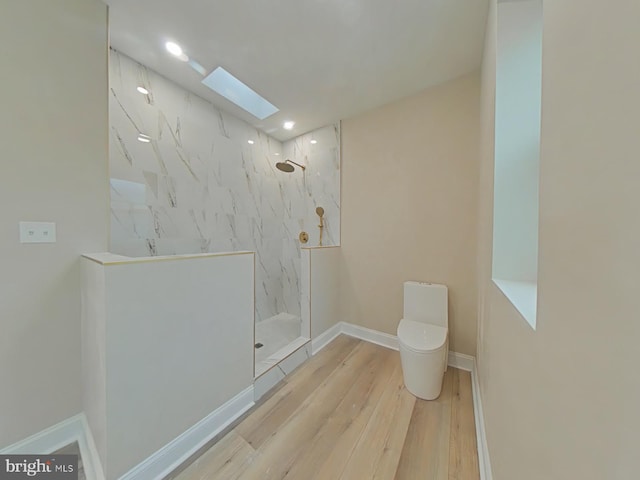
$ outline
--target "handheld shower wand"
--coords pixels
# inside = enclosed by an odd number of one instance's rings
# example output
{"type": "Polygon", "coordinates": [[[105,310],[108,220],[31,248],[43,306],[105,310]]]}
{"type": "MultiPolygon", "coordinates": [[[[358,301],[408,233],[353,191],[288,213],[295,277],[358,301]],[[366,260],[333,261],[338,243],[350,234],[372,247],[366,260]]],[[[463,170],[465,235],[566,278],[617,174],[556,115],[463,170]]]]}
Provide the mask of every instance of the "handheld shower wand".
{"type": "Polygon", "coordinates": [[[324,209],[321,207],[317,207],[316,210],[317,215],[319,216],[319,220],[320,222],[318,226],[319,228],[319,246],[322,246],[322,237],[324,225],[323,218],[324,213],[324,209]]]}

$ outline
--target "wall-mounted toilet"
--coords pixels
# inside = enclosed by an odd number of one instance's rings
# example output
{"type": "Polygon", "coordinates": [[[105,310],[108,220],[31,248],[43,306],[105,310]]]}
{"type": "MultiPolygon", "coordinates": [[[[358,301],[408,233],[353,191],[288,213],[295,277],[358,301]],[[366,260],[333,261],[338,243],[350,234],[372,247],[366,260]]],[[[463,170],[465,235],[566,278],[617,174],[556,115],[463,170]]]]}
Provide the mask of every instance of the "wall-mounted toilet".
{"type": "Polygon", "coordinates": [[[427,400],[434,400],[440,395],[444,374],[446,370],[448,353],[448,294],[446,285],[415,282],[404,282],[404,313],[398,327],[397,334],[405,385],[408,391],[417,397],[427,400]]]}

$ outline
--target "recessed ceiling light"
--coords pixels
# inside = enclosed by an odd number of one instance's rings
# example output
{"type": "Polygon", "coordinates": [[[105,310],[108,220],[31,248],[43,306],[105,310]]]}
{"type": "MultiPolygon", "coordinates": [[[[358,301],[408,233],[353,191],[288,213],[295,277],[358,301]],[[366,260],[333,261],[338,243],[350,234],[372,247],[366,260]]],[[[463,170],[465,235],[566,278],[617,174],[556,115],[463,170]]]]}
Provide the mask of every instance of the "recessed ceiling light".
{"type": "Polygon", "coordinates": [[[179,45],[174,42],[169,41],[165,43],[165,46],[168,52],[175,56],[179,57],[183,54],[183,50],[182,49],[179,45]]]}
{"type": "Polygon", "coordinates": [[[279,153],[274,153],[275,156],[279,156],[281,154],[279,153]]]}
{"type": "Polygon", "coordinates": [[[254,143],[254,141],[252,140],[248,140],[248,144],[249,144],[253,145],[254,143]]]}
{"type": "Polygon", "coordinates": [[[285,121],[283,125],[283,128],[287,130],[290,130],[294,128],[295,122],[291,121],[285,121]]]}
{"type": "Polygon", "coordinates": [[[149,136],[141,133],[137,136],[138,141],[145,143],[149,143],[151,140],[149,136]]]}
{"type": "Polygon", "coordinates": [[[270,116],[279,111],[279,109],[226,70],[221,67],[218,67],[201,81],[203,84],[218,94],[224,97],[257,118],[262,120],[270,116]]]}
{"type": "Polygon", "coordinates": [[[189,58],[186,54],[184,54],[182,47],[176,43],[171,41],[169,41],[165,43],[165,47],[167,51],[181,60],[186,62],[190,59],[189,58]]]}
{"type": "Polygon", "coordinates": [[[317,144],[317,140],[313,139],[309,142],[312,144],[317,144]]]}
{"type": "Polygon", "coordinates": [[[141,86],[138,86],[137,89],[138,92],[142,94],[147,95],[149,94],[149,91],[145,88],[141,86]]]}

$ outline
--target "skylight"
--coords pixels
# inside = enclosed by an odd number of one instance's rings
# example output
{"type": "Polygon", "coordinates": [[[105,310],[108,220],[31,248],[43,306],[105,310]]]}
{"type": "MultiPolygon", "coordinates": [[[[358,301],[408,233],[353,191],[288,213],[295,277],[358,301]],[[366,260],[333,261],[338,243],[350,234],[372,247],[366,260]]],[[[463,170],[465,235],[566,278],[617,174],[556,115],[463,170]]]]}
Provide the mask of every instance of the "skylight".
{"type": "Polygon", "coordinates": [[[262,97],[249,87],[221,67],[219,67],[202,80],[203,84],[259,119],[262,120],[270,116],[279,111],[279,109],[262,97]]]}

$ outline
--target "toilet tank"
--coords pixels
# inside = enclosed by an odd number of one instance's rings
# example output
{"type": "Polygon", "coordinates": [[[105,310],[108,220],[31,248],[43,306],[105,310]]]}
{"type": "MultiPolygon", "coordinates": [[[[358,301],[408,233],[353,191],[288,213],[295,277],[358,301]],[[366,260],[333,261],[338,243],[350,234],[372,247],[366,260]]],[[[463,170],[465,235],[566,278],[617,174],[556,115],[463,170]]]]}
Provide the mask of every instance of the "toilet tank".
{"type": "Polygon", "coordinates": [[[404,283],[404,313],[403,318],[425,323],[446,327],[448,327],[448,291],[445,285],[409,281],[404,283]]]}

